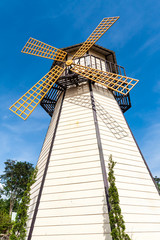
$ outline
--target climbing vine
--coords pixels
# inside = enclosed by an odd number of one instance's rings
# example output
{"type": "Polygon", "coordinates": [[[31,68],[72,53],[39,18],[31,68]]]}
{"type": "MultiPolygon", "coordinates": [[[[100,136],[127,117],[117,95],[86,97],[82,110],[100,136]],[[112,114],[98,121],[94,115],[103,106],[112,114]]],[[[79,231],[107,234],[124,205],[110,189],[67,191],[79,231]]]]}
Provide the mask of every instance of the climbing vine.
{"type": "Polygon", "coordinates": [[[28,218],[27,211],[29,207],[30,199],[30,194],[31,186],[35,181],[37,173],[37,169],[35,169],[27,185],[26,191],[25,191],[21,201],[19,205],[19,206],[16,217],[15,222],[12,229],[10,237],[10,240],[25,240],[26,236],[26,223],[28,218]]]}
{"type": "Polygon", "coordinates": [[[125,232],[125,223],[123,219],[123,217],[121,213],[121,209],[119,204],[119,202],[120,204],[118,191],[115,183],[114,168],[114,167],[116,163],[112,159],[112,155],[110,155],[109,160],[108,168],[109,168],[108,178],[109,184],[109,201],[111,209],[109,213],[110,224],[111,228],[111,233],[113,240],[131,240],[131,238],[125,232]]]}

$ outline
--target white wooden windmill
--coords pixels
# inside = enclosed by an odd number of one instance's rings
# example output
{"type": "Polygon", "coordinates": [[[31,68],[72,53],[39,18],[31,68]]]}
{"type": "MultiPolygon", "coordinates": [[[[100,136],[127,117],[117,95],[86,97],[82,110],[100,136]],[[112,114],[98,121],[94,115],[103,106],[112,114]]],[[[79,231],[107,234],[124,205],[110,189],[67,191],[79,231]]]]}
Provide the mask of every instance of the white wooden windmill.
{"type": "Polygon", "coordinates": [[[116,63],[116,58],[114,52],[94,44],[120,17],[112,17],[103,19],[87,40],[83,43],[60,50],[34,39],[30,38],[24,47],[22,52],[54,60],[51,70],[9,109],[25,120],[39,103],[52,118],[47,133],[37,165],[38,169],[37,182],[32,186],[31,195],[31,201],[29,211],[28,231],[27,240],[111,240],[108,214],[108,195],[107,168],[109,155],[112,154],[114,159],[117,163],[115,170],[116,182],[120,197],[120,202],[126,226],[126,231],[133,240],[160,240],[160,197],[150,172],[123,114],[131,106],[129,92],[139,80],[126,77],[124,69],[116,63]]]}

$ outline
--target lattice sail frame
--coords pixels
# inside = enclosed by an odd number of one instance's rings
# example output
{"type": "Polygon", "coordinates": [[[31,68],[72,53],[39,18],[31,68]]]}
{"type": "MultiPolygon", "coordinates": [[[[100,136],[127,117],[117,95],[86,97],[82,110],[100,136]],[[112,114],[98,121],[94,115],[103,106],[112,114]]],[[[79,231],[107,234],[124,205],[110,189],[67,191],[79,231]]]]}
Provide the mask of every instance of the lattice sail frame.
{"type": "Polygon", "coordinates": [[[10,107],[10,110],[20,117],[24,120],[26,120],[36,107],[43,98],[51,88],[61,75],[65,69],[60,67],[57,65],[56,65],[42,78],[30,89],[17,101],[10,107]]]}
{"type": "Polygon", "coordinates": [[[118,17],[112,17],[108,18],[104,18],[92,33],[79,49],[74,55],[72,58],[72,59],[81,57],[93,46],[106,31],[120,18],[118,17]]]}
{"type": "Polygon", "coordinates": [[[61,50],[44,43],[40,41],[30,37],[29,39],[23,48],[21,52],[28,54],[29,54],[41,57],[50,59],[59,61],[63,61],[65,58],[67,54],[67,52],[61,50]]]}
{"type": "Polygon", "coordinates": [[[74,64],[73,61],[74,58],[78,58],[84,55],[98,40],[120,17],[112,17],[108,18],[104,18],[88,38],[73,56],[72,59],[65,62],[64,60],[67,54],[67,52],[61,50],[44,43],[33,38],[29,39],[22,50],[23,53],[25,53],[54,60],[64,62],[66,66],[62,68],[57,65],[55,66],[41,79],[17,101],[9,109],[23,119],[26,120],[36,107],[39,103],[44,97],[61,75],[67,66],[70,66],[72,71],[82,76],[98,83],[120,93],[125,95],[137,84],[138,80],[124,76],[119,75],[114,73],[106,72],[99,70],[79,65],[74,64]]]}
{"type": "Polygon", "coordinates": [[[104,72],[104,71],[88,67],[80,65],[74,64],[70,71],[72,71],[86,78],[102,85],[114,91],[116,91],[124,95],[127,95],[132,88],[137,84],[139,80],[135,79],[125,76],[120,75],[115,73],[108,72],[104,72]]]}

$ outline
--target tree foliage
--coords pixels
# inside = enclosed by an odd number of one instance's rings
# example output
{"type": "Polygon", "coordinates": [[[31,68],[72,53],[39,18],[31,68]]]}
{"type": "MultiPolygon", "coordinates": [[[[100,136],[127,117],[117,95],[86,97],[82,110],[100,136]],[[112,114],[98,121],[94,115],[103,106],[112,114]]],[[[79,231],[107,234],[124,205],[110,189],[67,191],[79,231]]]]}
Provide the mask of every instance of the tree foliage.
{"type": "Polygon", "coordinates": [[[112,159],[112,154],[111,156],[110,154],[108,167],[109,169],[108,179],[109,183],[109,201],[111,209],[110,213],[109,211],[109,215],[111,230],[111,234],[114,240],[131,240],[129,236],[125,232],[125,223],[123,219],[123,217],[121,213],[121,209],[119,204],[119,202],[120,204],[118,191],[115,183],[114,168],[115,164],[116,164],[112,159]]]}
{"type": "MultiPolygon", "coordinates": [[[[4,210],[5,212],[9,214],[10,204],[10,199],[6,199],[5,197],[5,199],[1,198],[0,201],[0,210],[4,210]]],[[[17,200],[15,199],[13,210],[15,212],[17,212],[18,206],[19,205],[17,200]]]]}
{"type": "Polygon", "coordinates": [[[25,190],[26,190],[27,184],[30,177],[33,172],[34,168],[33,169],[33,164],[26,162],[21,162],[13,160],[8,160],[5,162],[5,166],[4,175],[3,173],[0,177],[2,186],[3,184],[2,194],[4,194],[10,201],[9,214],[11,215],[16,202],[17,201],[18,203],[21,199],[25,190]]]}
{"type": "Polygon", "coordinates": [[[1,209],[0,210],[0,234],[7,234],[7,233],[11,228],[12,227],[11,218],[7,212],[5,210],[1,209]]]}
{"type": "Polygon", "coordinates": [[[154,179],[160,191],[160,177],[159,179],[156,175],[154,179]]]}
{"type": "Polygon", "coordinates": [[[0,210],[2,210],[6,212],[7,213],[9,213],[10,200],[8,199],[6,199],[0,198],[0,210]]]}
{"type": "Polygon", "coordinates": [[[28,182],[27,187],[22,198],[21,202],[20,202],[16,217],[15,223],[12,229],[12,234],[11,232],[10,240],[25,240],[26,236],[26,223],[28,218],[27,211],[29,206],[30,200],[30,192],[31,186],[35,181],[37,173],[37,169],[35,169],[31,176],[29,181],[28,182]]]}

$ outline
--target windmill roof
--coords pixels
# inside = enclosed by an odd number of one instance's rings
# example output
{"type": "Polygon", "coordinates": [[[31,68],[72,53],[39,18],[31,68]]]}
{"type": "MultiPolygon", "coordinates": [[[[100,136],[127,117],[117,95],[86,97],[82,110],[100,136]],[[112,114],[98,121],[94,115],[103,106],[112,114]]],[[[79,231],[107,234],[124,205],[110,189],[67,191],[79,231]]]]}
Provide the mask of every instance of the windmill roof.
{"type": "MultiPolygon", "coordinates": [[[[106,48],[103,47],[96,44],[95,44],[90,48],[92,49],[99,52],[100,53],[106,55],[108,55],[112,54],[114,59],[115,64],[116,63],[116,59],[115,52],[106,48]]],[[[68,53],[70,53],[70,52],[78,50],[78,48],[79,48],[81,47],[83,43],[78,43],[80,44],[76,44],[68,47],[62,48],[60,48],[68,53]]]]}

